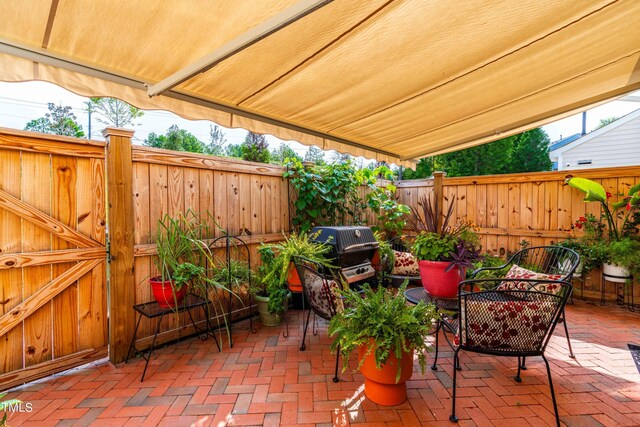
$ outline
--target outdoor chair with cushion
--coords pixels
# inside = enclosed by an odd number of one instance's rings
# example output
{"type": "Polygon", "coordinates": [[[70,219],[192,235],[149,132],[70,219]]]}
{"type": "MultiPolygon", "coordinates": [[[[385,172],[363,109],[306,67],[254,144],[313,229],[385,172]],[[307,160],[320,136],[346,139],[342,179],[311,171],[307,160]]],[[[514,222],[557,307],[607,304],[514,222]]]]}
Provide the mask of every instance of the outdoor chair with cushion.
{"type": "Polygon", "coordinates": [[[518,357],[518,368],[515,380],[520,383],[521,361],[524,357],[541,356],[546,366],[551,396],[554,408],[557,426],[560,426],[558,412],[549,364],[544,354],[547,345],[572,290],[572,286],[567,281],[530,279],[474,279],[461,282],[459,286],[459,314],[457,328],[457,339],[459,344],[454,354],[452,409],[450,420],[456,422],[457,418],[455,414],[457,369],[460,365],[459,354],[461,350],[489,355],[518,357]]]}
{"type": "MultiPolygon", "coordinates": [[[[472,273],[471,278],[488,277],[493,272],[497,272],[509,269],[503,278],[520,278],[550,280],[562,280],[570,283],[574,273],[580,261],[580,256],[574,251],[568,248],[557,246],[535,246],[525,248],[513,254],[504,265],[497,267],[487,267],[478,269],[472,273]]],[[[570,358],[575,358],[573,353],[568,329],[563,307],[561,318],[567,340],[570,358]]]]}
{"type": "MultiPolygon", "coordinates": [[[[294,256],[293,259],[294,263],[302,282],[303,292],[308,302],[309,308],[304,328],[302,343],[300,350],[304,351],[306,347],[305,343],[311,312],[325,320],[329,320],[335,315],[344,309],[343,301],[339,293],[342,288],[341,282],[338,275],[333,271],[315,262],[302,257],[294,256]]],[[[335,374],[333,379],[334,383],[339,381],[338,372],[340,350],[338,346],[336,357],[335,374]]]]}
{"type": "Polygon", "coordinates": [[[382,283],[386,285],[390,285],[398,288],[406,279],[412,284],[421,284],[420,274],[418,267],[418,263],[414,256],[409,250],[407,242],[400,237],[393,237],[389,242],[394,252],[394,262],[389,271],[383,271],[382,283]]]}

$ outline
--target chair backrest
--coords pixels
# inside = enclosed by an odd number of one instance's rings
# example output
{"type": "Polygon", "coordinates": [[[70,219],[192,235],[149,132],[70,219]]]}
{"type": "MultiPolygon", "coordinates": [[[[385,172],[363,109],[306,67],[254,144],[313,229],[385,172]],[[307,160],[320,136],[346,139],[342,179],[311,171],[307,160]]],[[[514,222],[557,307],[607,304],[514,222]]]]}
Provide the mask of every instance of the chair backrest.
{"type": "Polygon", "coordinates": [[[313,261],[302,257],[294,256],[293,261],[301,280],[304,294],[307,301],[311,309],[319,316],[327,320],[331,319],[335,314],[343,310],[344,306],[342,300],[339,295],[339,290],[342,289],[341,282],[336,272],[321,265],[313,261]]]}
{"type": "Polygon", "coordinates": [[[460,329],[459,334],[460,344],[463,349],[488,354],[512,356],[531,356],[543,354],[564,307],[572,291],[572,286],[565,281],[519,279],[472,279],[460,282],[459,289],[460,329]]]}
{"type": "Polygon", "coordinates": [[[580,261],[580,257],[576,252],[571,249],[559,246],[536,246],[523,249],[514,254],[507,262],[507,266],[515,264],[526,269],[539,273],[554,275],[561,275],[560,280],[570,281],[580,261]]]}

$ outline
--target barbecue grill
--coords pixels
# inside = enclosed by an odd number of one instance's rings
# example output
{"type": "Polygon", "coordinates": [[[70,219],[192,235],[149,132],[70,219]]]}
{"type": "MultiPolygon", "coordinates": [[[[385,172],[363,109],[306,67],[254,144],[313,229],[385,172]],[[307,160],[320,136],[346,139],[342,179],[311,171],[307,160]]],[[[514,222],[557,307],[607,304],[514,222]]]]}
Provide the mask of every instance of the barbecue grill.
{"type": "Polygon", "coordinates": [[[346,281],[351,285],[357,285],[362,282],[375,276],[375,269],[372,267],[371,262],[378,249],[378,243],[369,227],[359,226],[324,226],[312,228],[311,236],[311,240],[318,243],[325,243],[331,247],[328,257],[333,258],[333,265],[338,268],[346,281]]]}

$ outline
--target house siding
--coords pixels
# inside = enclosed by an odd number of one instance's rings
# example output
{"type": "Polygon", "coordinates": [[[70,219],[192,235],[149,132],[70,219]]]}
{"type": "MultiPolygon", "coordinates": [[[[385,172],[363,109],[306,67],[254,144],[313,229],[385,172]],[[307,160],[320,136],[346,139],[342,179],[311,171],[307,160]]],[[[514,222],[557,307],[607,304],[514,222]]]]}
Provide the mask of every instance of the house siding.
{"type": "Polygon", "coordinates": [[[640,165],[640,116],[636,118],[577,146],[568,150],[561,154],[562,164],[559,166],[560,170],[593,168],[640,165]],[[589,160],[593,162],[588,165],[579,165],[578,161],[589,160]]]}

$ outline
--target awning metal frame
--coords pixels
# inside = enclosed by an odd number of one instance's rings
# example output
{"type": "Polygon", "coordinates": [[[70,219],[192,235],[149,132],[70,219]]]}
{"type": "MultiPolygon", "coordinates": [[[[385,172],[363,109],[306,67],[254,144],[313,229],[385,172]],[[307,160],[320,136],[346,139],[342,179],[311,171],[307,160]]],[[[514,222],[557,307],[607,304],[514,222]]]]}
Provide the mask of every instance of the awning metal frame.
{"type": "Polygon", "coordinates": [[[192,78],[198,74],[205,72],[226,59],[238,53],[252,45],[331,2],[333,0],[302,0],[284,10],[230,41],[191,64],[179,70],[162,80],[148,87],[148,95],[152,97],[160,94],[192,78]]]}

